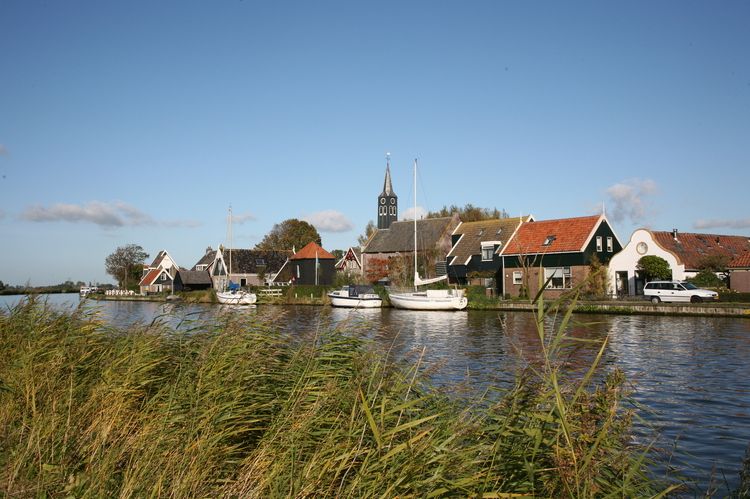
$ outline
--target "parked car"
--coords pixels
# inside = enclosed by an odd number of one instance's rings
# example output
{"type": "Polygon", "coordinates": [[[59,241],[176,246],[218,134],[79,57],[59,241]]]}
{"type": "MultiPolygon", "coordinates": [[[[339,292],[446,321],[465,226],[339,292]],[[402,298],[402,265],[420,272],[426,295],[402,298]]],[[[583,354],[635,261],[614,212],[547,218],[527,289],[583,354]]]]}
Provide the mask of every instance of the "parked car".
{"type": "Polygon", "coordinates": [[[714,301],[718,300],[718,292],[700,288],[689,282],[671,281],[650,281],[644,287],[644,296],[655,304],[662,302],[686,302],[699,303],[705,301],[714,301]]]}

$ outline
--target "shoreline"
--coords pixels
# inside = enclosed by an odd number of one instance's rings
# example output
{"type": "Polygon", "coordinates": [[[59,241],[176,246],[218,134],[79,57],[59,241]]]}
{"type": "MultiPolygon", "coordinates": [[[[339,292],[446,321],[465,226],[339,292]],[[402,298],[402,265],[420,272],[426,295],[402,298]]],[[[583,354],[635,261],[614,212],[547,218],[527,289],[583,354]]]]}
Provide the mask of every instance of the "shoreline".
{"type": "MultiPolygon", "coordinates": [[[[645,301],[604,302],[598,301],[580,301],[575,306],[574,313],[585,314],[676,316],[750,318],[750,304],[734,303],[669,304],[663,303],[655,305],[645,301]]],[[[484,303],[479,306],[472,306],[471,300],[466,310],[475,310],[531,312],[535,310],[536,305],[531,303],[506,301],[490,304],[484,303]]],[[[327,298],[318,297],[314,298],[294,298],[282,297],[269,299],[260,299],[255,305],[289,305],[332,306],[327,298]]],[[[162,295],[146,296],[91,296],[87,298],[98,300],[120,301],[172,302],[162,295]]],[[[209,300],[203,295],[200,300],[181,297],[175,302],[198,304],[220,304],[209,300]]],[[[393,308],[384,304],[384,308],[393,308]]]]}

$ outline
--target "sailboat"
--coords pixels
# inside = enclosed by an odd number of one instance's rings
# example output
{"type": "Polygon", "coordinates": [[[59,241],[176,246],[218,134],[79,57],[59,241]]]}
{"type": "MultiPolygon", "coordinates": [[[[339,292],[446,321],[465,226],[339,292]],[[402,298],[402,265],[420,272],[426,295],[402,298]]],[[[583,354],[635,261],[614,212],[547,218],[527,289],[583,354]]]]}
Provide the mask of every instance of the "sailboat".
{"type": "MultiPolygon", "coordinates": [[[[223,284],[223,290],[216,293],[217,299],[221,304],[242,305],[250,305],[256,303],[257,299],[256,295],[241,289],[239,285],[230,280],[232,269],[232,210],[230,205],[228,221],[229,237],[229,263],[228,267],[224,266],[227,270],[227,277],[223,284]]],[[[223,263],[223,253],[221,257],[222,265],[223,263]]]]}
{"type": "Polygon", "coordinates": [[[414,163],[414,205],[415,209],[414,216],[414,292],[388,292],[391,303],[396,308],[412,310],[461,310],[467,307],[468,301],[462,289],[444,289],[419,291],[418,286],[425,285],[447,279],[447,275],[429,279],[423,279],[419,276],[417,264],[417,225],[416,206],[417,159],[414,163]]]}

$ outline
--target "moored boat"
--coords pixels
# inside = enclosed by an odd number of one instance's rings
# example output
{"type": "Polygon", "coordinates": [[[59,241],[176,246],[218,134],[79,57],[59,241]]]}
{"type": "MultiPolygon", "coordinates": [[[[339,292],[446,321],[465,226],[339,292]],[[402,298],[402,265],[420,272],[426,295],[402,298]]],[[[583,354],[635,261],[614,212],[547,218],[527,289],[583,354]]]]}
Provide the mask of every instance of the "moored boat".
{"type": "Polygon", "coordinates": [[[462,310],[469,304],[463,289],[446,289],[419,291],[416,286],[429,284],[447,279],[447,275],[429,279],[421,279],[417,270],[417,226],[416,184],[417,178],[416,174],[417,162],[415,159],[414,164],[414,209],[415,213],[414,224],[414,291],[408,292],[388,292],[389,299],[392,305],[397,308],[412,310],[462,310]]]}
{"type": "Polygon", "coordinates": [[[378,294],[370,287],[351,285],[329,293],[327,295],[331,300],[331,304],[336,307],[361,308],[378,308],[382,307],[382,300],[378,294]]]}

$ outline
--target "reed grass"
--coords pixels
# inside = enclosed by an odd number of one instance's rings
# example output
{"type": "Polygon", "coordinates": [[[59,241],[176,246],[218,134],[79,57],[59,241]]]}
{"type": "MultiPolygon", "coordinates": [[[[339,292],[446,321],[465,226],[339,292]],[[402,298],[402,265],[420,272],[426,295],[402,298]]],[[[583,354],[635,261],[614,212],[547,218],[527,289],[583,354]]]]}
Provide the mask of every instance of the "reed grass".
{"type": "Polygon", "coordinates": [[[571,312],[561,313],[558,304],[538,304],[539,347],[536,358],[518,376],[514,387],[496,401],[477,400],[472,404],[432,387],[421,358],[407,365],[396,361],[349,327],[321,328],[302,337],[285,334],[271,322],[231,314],[186,332],[177,332],[157,322],[124,330],[107,326],[96,315],[79,310],[60,313],[32,299],[0,315],[0,492],[7,497],[47,496],[52,497],[458,497],[656,497],[673,489],[656,482],[647,474],[648,449],[639,448],[630,440],[630,414],[624,407],[624,378],[618,370],[598,378],[600,354],[584,375],[568,376],[561,358],[570,340],[565,333],[571,312]]]}

